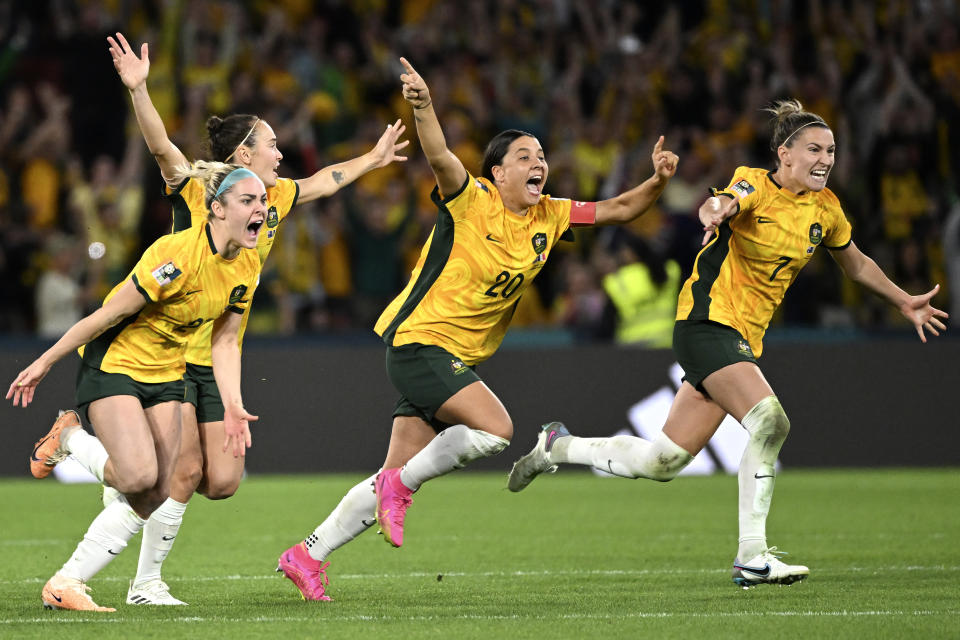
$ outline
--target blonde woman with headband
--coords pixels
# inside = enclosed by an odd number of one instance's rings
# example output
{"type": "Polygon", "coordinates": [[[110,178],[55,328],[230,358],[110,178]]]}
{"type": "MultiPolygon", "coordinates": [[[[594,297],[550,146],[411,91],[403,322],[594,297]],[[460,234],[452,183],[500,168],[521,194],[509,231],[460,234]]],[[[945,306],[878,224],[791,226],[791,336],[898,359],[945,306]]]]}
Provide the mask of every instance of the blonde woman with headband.
{"type": "MultiPolygon", "coordinates": [[[[221,446],[226,437],[223,399],[213,373],[210,325],[205,325],[193,333],[186,352],[186,396],[181,408],[183,429],[168,499],[156,510],[145,526],[136,576],[128,591],[127,604],[179,605],[186,604],[171,595],[161,576],[162,564],[177,537],[187,504],[195,491],[213,500],[232,497],[242,479],[246,446],[228,448],[221,446]]],[[[210,149],[213,160],[236,163],[257,176],[266,187],[266,222],[255,248],[261,264],[266,261],[283,221],[295,205],[331,195],[369,171],[406,159],[397,153],[409,143],[398,141],[405,129],[398,120],[387,128],[373,149],[362,156],[324,168],[309,177],[297,180],[279,177],[277,170],[283,156],[278,148],[276,135],[270,125],[258,116],[237,114],[221,118],[212,115],[207,122],[210,149]]],[[[166,183],[165,193],[172,206],[174,232],[199,226],[207,215],[204,184],[195,178],[185,176],[176,169],[189,161],[169,138],[159,114],[152,103],[146,85],[150,63],[147,43],[141,45],[139,57],[121,33],[108,38],[110,56],[122,82],[129,89],[138,125],[166,183]]],[[[243,313],[237,339],[242,339],[250,314],[243,313]]],[[[118,494],[108,486],[104,489],[104,503],[108,503],[118,494]]]]}
{"type": "Polygon", "coordinates": [[[93,602],[86,583],[122,551],[155,510],[166,501],[180,445],[181,405],[184,395],[185,352],[192,336],[207,328],[211,336],[212,368],[225,408],[222,446],[238,453],[251,442],[248,422],[258,419],[244,410],[240,389],[239,331],[257,284],[260,264],[254,249],[267,216],[265,188],[261,179],[248,169],[221,163],[198,163],[193,168],[185,166],[171,174],[182,180],[197,180],[203,187],[207,218],[184,233],[165,235],[148,248],[128,277],[110,292],[101,308],[77,323],[52,347],[17,376],[5,396],[16,405],[29,406],[38,384],[54,364],[78,347],[82,358],[76,389],[77,411],[64,412],[47,435],[36,444],[29,463],[34,477],[45,478],[57,463],[72,454],[90,472],[121,494],[96,517],[70,558],[42,589],[42,603],[47,608],[92,611],[116,611],[93,602]],[[80,413],[97,435],[89,435],[80,426],[80,413]]]}
{"type": "Polygon", "coordinates": [[[680,294],[672,348],[685,374],[662,433],[650,442],[636,437],[576,438],[559,422],[544,425],[534,450],[516,462],[507,481],[511,491],[522,491],[536,476],[562,463],[587,465],[623,477],[668,481],[674,478],[708,442],[728,413],[738,420],[750,436],[739,468],[739,541],[732,571],[733,582],[745,587],[763,583],[789,584],[808,577],[808,567],[783,563],[781,553],[767,544],[766,523],[774,488],[776,459],[791,427],[787,415],[759,367],[763,335],[787,289],[820,245],[827,249],[848,277],[887,299],[914,325],[921,341],[926,343],[926,332],[939,336],[948,314],[930,305],[940,286],[920,295],[910,295],[898,287],[852,241],[851,227],[836,196],[825,185],[835,162],[836,146],[831,128],[820,116],[804,111],[799,101],[789,100],[771,106],[774,128],[771,146],[776,158],[776,170],[739,167],[725,190],[714,193],[698,210],[705,232],[704,245],[680,294]]]}

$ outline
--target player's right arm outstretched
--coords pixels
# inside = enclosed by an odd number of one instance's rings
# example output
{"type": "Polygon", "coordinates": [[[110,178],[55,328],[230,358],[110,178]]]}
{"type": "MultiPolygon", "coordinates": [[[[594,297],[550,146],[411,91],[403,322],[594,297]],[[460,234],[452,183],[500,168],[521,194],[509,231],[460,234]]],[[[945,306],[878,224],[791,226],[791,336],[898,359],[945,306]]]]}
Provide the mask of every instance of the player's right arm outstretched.
{"type": "Polygon", "coordinates": [[[413,106],[416,126],[422,149],[435,175],[440,192],[445,196],[455,193],[461,188],[467,177],[467,172],[462,163],[447,146],[425,81],[405,58],[401,57],[400,61],[406,72],[400,76],[403,98],[413,106]]]}
{"type": "Polygon", "coordinates": [[[116,39],[108,35],[109,50],[120,79],[130,92],[133,105],[139,127],[150,152],[156,160],[166,183],[174,189],[177,185],[173,177],[176,166],[188,164],[188,160],[169,138],[162,120],[151,100],[146,85],[150,65],[147,42],[142,44],[140,58],[136,55],[122,33],[116,32],[116,39]]]}

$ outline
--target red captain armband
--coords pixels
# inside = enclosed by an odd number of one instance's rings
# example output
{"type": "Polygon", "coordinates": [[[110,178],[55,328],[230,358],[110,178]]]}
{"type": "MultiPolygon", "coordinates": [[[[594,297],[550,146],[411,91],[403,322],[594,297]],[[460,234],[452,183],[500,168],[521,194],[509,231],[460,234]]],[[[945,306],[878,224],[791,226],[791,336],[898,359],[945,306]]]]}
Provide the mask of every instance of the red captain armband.
{"type": "Polygon", "coordinates": [[[571,201],[570,220],[570,227],[581,226],[594,225],[596,221],[596,202],[571,201]]]}

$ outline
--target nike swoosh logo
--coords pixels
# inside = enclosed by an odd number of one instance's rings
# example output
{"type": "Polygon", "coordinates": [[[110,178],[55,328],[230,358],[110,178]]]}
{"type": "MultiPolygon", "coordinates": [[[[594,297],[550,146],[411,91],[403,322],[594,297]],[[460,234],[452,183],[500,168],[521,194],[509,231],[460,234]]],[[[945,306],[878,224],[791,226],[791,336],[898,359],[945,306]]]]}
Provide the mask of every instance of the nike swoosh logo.
{"type": "Polygon", "coordinates": [[[772,219],[762,216],[758,216],[757,218],[757,222],[758,224],[771,223],[776,222],[772,219]]]}
{"type": "Polygon", "coordinates": [[[735,567],[740,570],[748,572],[754,574],[758,576],[765,577],[769,575],[771,570],[770,566],[767,562],[763,568],[755,568],[737,564],[735,567]]]}
{"type": "Polygon", "coordinates": [[[48,440],[50,436],[47,436],[38,443],[32,453],[31,456],[32,461],[42,462],[40,461],[42,460],[35,456],[39,448],[48,440]]]}
{"type": "Polygon", "coordinates": [[[58,602],[62,603],[62,598],[54,594],[51,594],[54,599],[58,602]]]}
{"type": "Polygon", "coordinates": [[[166,535],[162,536],[162,538],[163,541],[169,541],[175,539],[176,536],[167,536],[166,535]]]}
{"type": "Polygon", "coordinates": [[[755,474],[755,479],[769,478],[773,478],[776,476],[772,475],[763,475],[755,474]]]}
{"type": "Polygon", "coordinates": [[[120,552],[115,552],[109,549],[108,548],[108,553],[115,556],[118,556],[120,552]]]}
{"type": "Polygon", "coordinates": [[[486,239],[492,242],[502,244],[502,241],[499,240],[491,236],[493,235],[489,234],[489,232],[486,236],[486,239]]]}
{"type": "Polygon", "coordinates": [[[362,519],[361,522],[364,526],[368,527],[372,526],[376,523],[375,519],[368,520],[366,519],[362,519]]]}

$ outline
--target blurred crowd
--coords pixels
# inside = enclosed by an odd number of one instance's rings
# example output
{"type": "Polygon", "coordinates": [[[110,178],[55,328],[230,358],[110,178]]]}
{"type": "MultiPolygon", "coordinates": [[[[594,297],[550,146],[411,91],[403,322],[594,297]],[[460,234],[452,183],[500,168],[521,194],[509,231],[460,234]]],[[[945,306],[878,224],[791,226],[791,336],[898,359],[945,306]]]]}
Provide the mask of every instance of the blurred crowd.
{"type": "MultiPolygon", "coordinates": [[[[954,0],[686,0],[682,2],[591,0],[248,0],[51,0],[34,4],[0,0],[0,332],[55,337],[97,305],[152,241],[171,228],[170,206],[161,196],[162,180],[137,130],[128,98],[107,54],[106,36],[121,30],[135,48],[149,41],[151,66],[148,88],[174,142],[191,158],[205,158],[203,123],[209,114],[256,113],[273,125],[284,159],[280,175],[297,179],[371,149],[386,124],[400,117],[408,124],[409,160],[372,173],[333,197],[296,207],[283,226],[258,288],[250,332],[285,333],[369,329],[383,307],[403,286],[436,217],[428,196],[434,179],[418,148],[410,108],[401,99],[398,56],[406,56],[427,81],[450,148],[477,175],[485,143],[500,129],[516,127],[538,135],[551,168],[546,193],[581,200],[603,200],[643,181],[652,173],[650,154],[659,134],[680,157],[679,170],[656,207],[629,227],[581,231],[553,257],[517,309],[514,326],[563,328],[580,340],[663,341],[625,330],[625,317],[647,304],[670,316],[679,282],[689,273],[703,234],[695,213],[711,186],[724,187],[740,164],[773,168],[766,104],[793,96],[832,125],[838,143],[837,162],[830,181],[854,227],[854,241],[911,294],[940,283],[944,289],[933,304],[947,309],[960,284],[947,279],[958,242],[956,216],[960,171],[960,12],[954,0]],[[645,281],[631,290],[620,283],[645,281]]],[[[845,280],[825,251],[819,251],[789,292],[773,324],[780,326],[886,328],[902,323],[897,311],[845,280]]]]}

